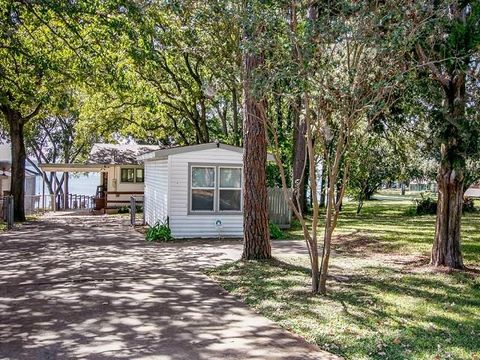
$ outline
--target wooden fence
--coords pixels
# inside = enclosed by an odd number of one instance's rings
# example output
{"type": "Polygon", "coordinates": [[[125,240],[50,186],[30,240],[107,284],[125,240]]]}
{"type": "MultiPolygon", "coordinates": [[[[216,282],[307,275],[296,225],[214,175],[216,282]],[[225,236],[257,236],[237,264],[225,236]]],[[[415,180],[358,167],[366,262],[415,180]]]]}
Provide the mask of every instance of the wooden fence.
{"type": "MultiPolygon", "coordinates": [[[[282,188],[268,188],[268,198],[269,216],[270,222],[271,222],[284,229],[289,228],[291,224],[292,212],[284,195],[282,188]]],[[[290,195],[291,191],[292,190],[288,190],[290,195]]]]}

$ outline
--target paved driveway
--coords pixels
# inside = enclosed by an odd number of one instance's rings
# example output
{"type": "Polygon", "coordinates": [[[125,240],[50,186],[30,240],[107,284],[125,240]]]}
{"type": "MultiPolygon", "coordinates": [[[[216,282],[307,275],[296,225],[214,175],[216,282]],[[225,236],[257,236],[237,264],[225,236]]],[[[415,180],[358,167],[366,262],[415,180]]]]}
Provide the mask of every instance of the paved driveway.
{"type": "MultiPolygon", "coordinates": [[[[180,244],[147,244],[142,236],[127,226],[125,218],[78,216],[59,214],[0,235],[0,359],[7,359],[218,359],[334,359],[331,355],[322,352],[248,309],[245,305],[227,294],[211,280],[200,272],[200,268],[240,257],[241,243],[236,241],[192,242],[180,244]]],[[[304,247],[302,243],[281,243],[280,252],[303,252],[304,247]]]]}

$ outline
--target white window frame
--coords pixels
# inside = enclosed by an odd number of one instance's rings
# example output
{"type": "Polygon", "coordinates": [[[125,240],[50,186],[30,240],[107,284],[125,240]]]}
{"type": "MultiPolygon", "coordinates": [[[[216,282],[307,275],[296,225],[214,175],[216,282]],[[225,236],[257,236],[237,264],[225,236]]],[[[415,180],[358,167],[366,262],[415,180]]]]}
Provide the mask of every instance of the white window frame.
{"type": "Polygon", "coordinates": [[[217,176],[217,167],[213,165],[190,165],[189,178],[189,212],[194,213],[200,213],[207,214],[214,213],[216,209],[216,198],[217,176]],[[193,198],[192,194],[193,190],[213,190],[213,210],[192,210],[193,202],[193,198]],[[193,187],[193,168],[208,168],[206,169],[212,168],[214,171],[214,183],[213,187],[193,187]]]}
{"type": "Polygon", "coordinates": [[[203,163],[189,163],[188,166],[188,204],[187,215],[227,215],[229,214],[234,215],[239,215],[243,214],[243,167],[241,164],[215,163],[201,164],[203,163]],[[213,210],[192,210],[192,189],[207,190],[214,190],[214,206],[213,210]],[[192,187],[193,168],[214,168],[214,187],[192,187]],[[219,201],[220,203],[220,189],[225,190],[240,190],[240,210],[220,210],[219,201]],[[235,169],[240,169],[241,173],[241,184],[240,188],[220,188],[220,168],[235,169]]]}

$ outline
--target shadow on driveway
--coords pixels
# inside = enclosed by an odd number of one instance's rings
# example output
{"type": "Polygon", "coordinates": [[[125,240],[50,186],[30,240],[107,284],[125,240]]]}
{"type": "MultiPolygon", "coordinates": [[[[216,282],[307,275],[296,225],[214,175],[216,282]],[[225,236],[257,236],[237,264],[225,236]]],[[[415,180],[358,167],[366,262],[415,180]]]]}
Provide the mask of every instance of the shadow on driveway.
{"type": "MultiPolygon", "coordinates": [[[[198,269],[240,257],[241,247],[240,241],[189,242],[157,245],[146,243],[142,236],[128,227],[126,217],[57,216],[45,217],[40,221],[24,225],[13,231],[0,235],[0,358],[21,359],[216,359],[335,359],[332,355],[323,352],[251,311],[242,303],[231,297],[198,269]]],[[[288,252],[288,245],[280,245],[288,252]]]]}

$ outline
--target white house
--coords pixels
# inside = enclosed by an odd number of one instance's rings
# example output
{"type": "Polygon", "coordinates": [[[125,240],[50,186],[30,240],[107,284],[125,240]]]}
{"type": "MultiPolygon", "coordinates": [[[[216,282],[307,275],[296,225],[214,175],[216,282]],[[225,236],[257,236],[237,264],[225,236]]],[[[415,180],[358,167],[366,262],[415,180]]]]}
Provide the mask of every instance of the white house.
{"type": "Polygon", "coordinates": [[[218,237],[241,237],[243,232],[242,196],[243,156],[243,148],[217,143],[204,144],[159,150],[139,156],[139,160],[144,161],[145,173],[144,206],[146,223],[152,226],[158,222],[168,222],[173,237],[180,238],[201,237],[205,238],[218,237]]]}

